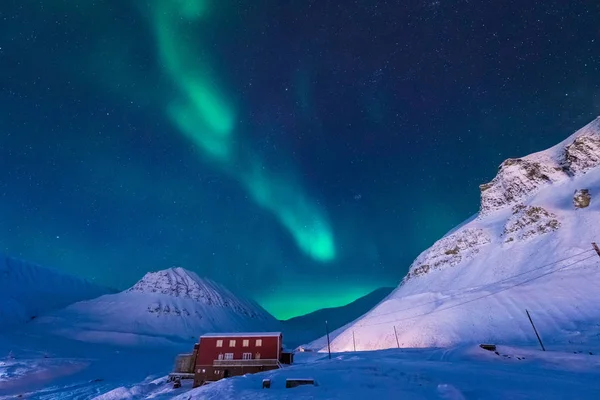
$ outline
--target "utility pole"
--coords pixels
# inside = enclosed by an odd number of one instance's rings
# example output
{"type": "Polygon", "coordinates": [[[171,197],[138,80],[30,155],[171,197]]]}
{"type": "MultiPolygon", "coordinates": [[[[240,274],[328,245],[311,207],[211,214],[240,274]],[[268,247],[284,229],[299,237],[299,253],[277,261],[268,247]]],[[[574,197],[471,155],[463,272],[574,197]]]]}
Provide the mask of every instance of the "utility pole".
{"type": "Polygon", "coordinates": [[[527,309],[526,311],[527,315],[529,319],[535,333],[543,351],[546,351],[541,339],[535,326],[527,309]]]}
{"type": "Polygon", "coordinates": [[[594,242],[592,242],[592,245],[594,249],[600,258],[600,247],[594,242]]]}
{"type": "Polygon", "coordinates": [[[354,331],[352,331],[353,341],[354,352],[356,352],[355,336],[354,331]]]}
{"type": "Polygon", "coordinates": [[[326,319],[325,324],[327,336],[328,349],[329,359],[331,359],[331,356],[330,341],[328,326],[327,321],[326,319]]]}
{"type": "Polygon", "coordinates": [[[393,326],[396,340],[397,344],[397,347],[400,348],[399,343],[399,342],[396,329],[395,325],[393,326]]]}

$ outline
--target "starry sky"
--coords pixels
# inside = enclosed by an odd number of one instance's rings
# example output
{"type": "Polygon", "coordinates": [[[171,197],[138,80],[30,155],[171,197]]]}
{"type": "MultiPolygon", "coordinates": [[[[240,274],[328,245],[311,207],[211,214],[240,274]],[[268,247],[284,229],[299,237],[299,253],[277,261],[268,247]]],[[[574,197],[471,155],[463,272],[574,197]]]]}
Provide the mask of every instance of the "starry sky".
{"type": "Polygon", "coordinates": [[[147,272],[180,265],[252,297],[279,318],[287,318],[320,308],[345,304],[381,286],[397,286],[414,258],[452,227],[478,211],[479,185],[492,179],[502,159],[529,154],[555,144],[600,113],[600,4],[595,0],[510,1],[506,0],[373,1],[287,0],[3,0],[0,11],[0,251],[123,290],[147,272]]]}

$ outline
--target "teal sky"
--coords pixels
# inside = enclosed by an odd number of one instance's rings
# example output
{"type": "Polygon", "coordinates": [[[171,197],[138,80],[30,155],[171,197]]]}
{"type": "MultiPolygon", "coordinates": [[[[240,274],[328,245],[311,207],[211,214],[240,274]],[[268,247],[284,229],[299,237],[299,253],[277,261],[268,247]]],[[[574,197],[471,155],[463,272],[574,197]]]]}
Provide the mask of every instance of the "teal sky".
{"type": "Polygon", "coordinates": [[[120,289],[130,286],[146,272],[180,265],[252,297],[281,319],[322,308],[345,304],[381,286],[396,286],[415,257],[443,234],[478,210],[478,185],[492,179],[501,160],[531,153],[555,144],[600,113],[600,52],[597,42],[598,5],[591,1],[551,1],[526,5],[494,0],[485,9],[469,2],[350,2],[342,9],[329,1],[159,0],[31,1],[10,2],[1,9],[0,48],[0,251],[120,289]]]}

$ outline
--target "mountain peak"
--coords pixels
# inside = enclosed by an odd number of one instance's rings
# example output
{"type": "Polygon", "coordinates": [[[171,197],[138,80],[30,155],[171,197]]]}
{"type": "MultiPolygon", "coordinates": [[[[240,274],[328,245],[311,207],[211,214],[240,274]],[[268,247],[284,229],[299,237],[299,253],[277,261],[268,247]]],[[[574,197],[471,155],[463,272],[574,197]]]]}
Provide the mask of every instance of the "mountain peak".
{"type": "Polygon", "coordinates": [[[543,187],[567,180],[574,176],[582,174],[600,165],[600,117],[597,118],[584,127],[580,129],[560,143],[546,150],[528,155],[524,157],[507,159],[500,165],[498,173],[491,182],[480,186],[481,196],[480,217],[494,211],[517,204],[543,187]]]}
{"type": "Polygon", "coordinates": [[[217,284],[207,279],[203,279],[193,272],[180,267],[174,267],[154,272],[148,272],[133,286],[126,291],[129,292],[158,293],[176,297],[191,298],[195,300],[205,300],[208,294],[216,289],[217,284]]]}
{"type": "Polygon", "coordinates": [[[252,301],[241,297],[234,294],[225,287],[209,279],[200,277],[194,272],[178,267],[173,267],[159,271],[146,273],[143,278],[130,288],[125,291],[125,293],[135,292],[145,294],[154,294],[170,296],[183,299],[190,299],[211,306],[231,308],[242,314],[255,316],[258,314],[254,310],[260,307],[252,301]]]}

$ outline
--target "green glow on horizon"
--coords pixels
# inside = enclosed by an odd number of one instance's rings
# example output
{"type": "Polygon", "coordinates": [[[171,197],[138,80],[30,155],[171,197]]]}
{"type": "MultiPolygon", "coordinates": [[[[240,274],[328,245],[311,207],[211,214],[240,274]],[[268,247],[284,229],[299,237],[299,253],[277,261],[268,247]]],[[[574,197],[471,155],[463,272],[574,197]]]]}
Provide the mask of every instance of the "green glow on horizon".
{"type": "Polygon", "coordinates": [[[190,21],[198,22],[210,12],[209,0],[157,0],[154,4],[154,27],[159,55],[166,74],[175,84],[181,93],[178,99],[167,99],[166,113],[178,130],[196,144],[211,162],[238,180],[256,203],[276,216],[277,220],[290,232],[299,248],[313,259],[323,262],[332,261],[336,255],[333,233],[323,210],[303,192],[300,184],[281,172],[271,171],[252,149],[235,136],[236,112],[219,86],[217,78],[211,72],[207,61],[198,54],[190,29],[190,21]]]}
{"type": "Polygon", "coordinates": [[[302,285],[302,291],[289,293],[287,288],[283,290],[285,293],[280,292],[272,294],[271,297],[258,298],[257,302],[266,310],[278,319],[283,320],[310,313],[320,309],[344,306],[368,294],[385,285],[377,285],[357,287],[353,287],[349,284],[342,285],[331,287],[325,287],[320,283],[318,287],[310,286],[302,285]]]}

